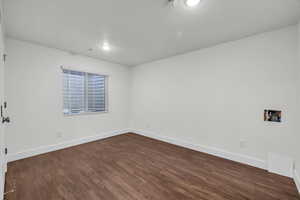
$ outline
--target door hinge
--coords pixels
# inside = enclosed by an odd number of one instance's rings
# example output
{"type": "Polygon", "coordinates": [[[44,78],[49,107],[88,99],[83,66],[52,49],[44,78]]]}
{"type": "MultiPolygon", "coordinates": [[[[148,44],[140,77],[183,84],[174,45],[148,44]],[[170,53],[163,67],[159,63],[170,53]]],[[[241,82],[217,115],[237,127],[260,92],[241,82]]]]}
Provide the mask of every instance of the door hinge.
{"type": "Polygon", "coordinates": [[[8,153],[8,149],[6,147],[5,149],[5,155],[9,154],[8,153]]]}
{"type": "Polygon", "coordinates": [[[7,54],[3,54],[3,62],[6,62],[7,54]]]}
{"type": "Polygon", "coordinates": [[[7,107],[7,102],[4,102],[3,105],[6,110],[7,107]]]}

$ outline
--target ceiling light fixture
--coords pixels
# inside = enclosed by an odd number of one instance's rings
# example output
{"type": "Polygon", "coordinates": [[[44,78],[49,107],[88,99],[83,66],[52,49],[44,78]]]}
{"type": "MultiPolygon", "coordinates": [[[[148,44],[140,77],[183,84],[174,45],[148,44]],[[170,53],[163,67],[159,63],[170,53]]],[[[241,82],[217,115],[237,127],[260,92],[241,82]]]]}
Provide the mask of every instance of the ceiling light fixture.
{"type": "Polygon", "coordinates": [[[200,2],[202,0],[186,0],[185,2],[188,7],[193,7],[197,6],[200,2]]]}
{"type": "Polygon", "coordinates": [[[101,45],[103,46],[101,47],[103,51],[110,51],[111,49],[110,45],[108,44],[110,43],[105,42],[101,45]]]}

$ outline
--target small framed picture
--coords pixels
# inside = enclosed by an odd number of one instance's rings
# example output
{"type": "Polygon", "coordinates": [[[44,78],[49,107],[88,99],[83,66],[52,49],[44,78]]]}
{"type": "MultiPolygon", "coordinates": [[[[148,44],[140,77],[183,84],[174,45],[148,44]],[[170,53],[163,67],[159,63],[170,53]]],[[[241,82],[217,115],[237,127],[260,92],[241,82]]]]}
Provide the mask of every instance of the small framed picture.
{"type": "Polygon", "coordinates": [[[282,111],[274,110],[264,110],[264,121],[277,122],[281,122],[281,117],[282,117],[281,115],[282,111]]]}

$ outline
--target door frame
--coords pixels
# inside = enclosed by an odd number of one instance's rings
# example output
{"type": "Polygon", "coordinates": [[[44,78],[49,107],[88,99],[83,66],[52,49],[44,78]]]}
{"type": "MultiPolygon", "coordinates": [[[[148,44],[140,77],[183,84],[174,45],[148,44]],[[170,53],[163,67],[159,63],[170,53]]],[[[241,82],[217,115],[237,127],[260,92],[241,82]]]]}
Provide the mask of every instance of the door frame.
{"type": "MultiPolygon", "coordinates": [[[[3,200],[5,191],[4,192],[5,179],[5,175],[7,167],[6,157],[5,152],[5,133],[4,135],[5,129],[5,124],[2,123],[2,117],[0,117],[0,200],[3,200]]],[[[4,94],[4,66],[5,66],[3,57],[4,53],[4,49],[3,20],[3,0],[0,0],[0,104],[3,105],[5,92],[4,94]]],[[[3,111],[3,115],[5,115],[4,109],[3,111]]]]}

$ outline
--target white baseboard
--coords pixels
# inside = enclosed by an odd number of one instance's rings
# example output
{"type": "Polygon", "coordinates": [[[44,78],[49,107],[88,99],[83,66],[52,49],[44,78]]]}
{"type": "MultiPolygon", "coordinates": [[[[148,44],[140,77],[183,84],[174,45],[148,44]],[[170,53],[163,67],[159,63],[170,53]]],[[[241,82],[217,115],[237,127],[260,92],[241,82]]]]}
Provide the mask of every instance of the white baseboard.
{"type": "Polygon", "coordinates": [[[4,196],[4,182],[5,184],[4,176],[3,178],[1,174],[0,177],[0,200],[3,200],[4,196]]]}
{"type": "Polygon", "coordinates": [[[269,152],[268,155],[268,171],[272,173],[278,174],[284,176],[292,178],[294,177],[294,159],[285,155],[281,155],[277,153],[275,153],[269,152]]]}
{"type": "Polygon", "coordinates": [[[158,136],[158,135],[147,131],[139,130],[130,130],[130,132],[131,132],[142,135],[148,137],[156,139],[169,143],[191,149],[197,151],[202,152],[213,155],[219,157],[234,161],[252,166],[263,169],[267,169],[267,165],[266,161],[252,157],[240,154],[230,152],[212,147],[202,146],[204,145],[193,144],[186,142],[180,141],[176,139],[171,138],[162,136],[158,136]]]}
{"type": "Polygon", "coordinates": [[[298,191],[300,195],[300,175],[299,175],[297,170],[294,170],[294,180],[298,190],[298,191]]]}
{"type": "Polygon", "coordinates": [[[126,133],[130,130],[125,129],[127,130],[120,130],[116,131],[108,132],[101,134],[73,140],[51,145],[38,147],[39,148],[30,149],[20,152],[12,154],[8,154],[7,157],[7,161],[10,162],[30,157],[50,152],[70,147],[98,140],[103,139],[114,136],[119,135],[126,133]]]}

